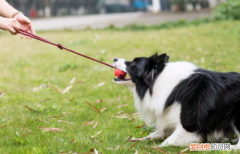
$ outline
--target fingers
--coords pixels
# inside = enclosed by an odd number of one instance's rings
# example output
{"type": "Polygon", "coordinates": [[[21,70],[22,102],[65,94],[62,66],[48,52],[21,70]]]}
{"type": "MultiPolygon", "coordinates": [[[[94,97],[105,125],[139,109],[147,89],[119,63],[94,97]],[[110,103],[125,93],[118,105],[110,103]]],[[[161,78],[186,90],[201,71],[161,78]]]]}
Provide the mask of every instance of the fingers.
{"type": "Polygon", "coordinates": [[[30,32],[35,35],[36,35],[36,33],[31,24],[30,28],[30,32]]]}
{"type": "Polygon", "coordinates": [[[11,25],[11,27],[15,29],[16,32],[19,32],[21,30],[21,26],[19,22],[15,19],[13,19],[11,25]]]}
{"type": "Polygon", "coordinates": [[[16,30],[12,27],[11,28],[10,26],[9,31],[12,35],[16,35],[17,34],[16,30]]]}

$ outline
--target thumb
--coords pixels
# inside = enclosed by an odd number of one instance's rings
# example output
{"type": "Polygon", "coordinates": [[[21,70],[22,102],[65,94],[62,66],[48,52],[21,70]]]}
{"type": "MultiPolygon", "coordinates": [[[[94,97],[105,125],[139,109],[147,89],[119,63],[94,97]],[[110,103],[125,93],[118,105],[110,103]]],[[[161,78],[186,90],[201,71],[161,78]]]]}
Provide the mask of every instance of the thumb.
{"type": "Polygon", "coordinates": [[[27,17],[21,14],[22,15],[17,16],[16,19],[21,23],[30,24],[31,22],[27,17]]]}

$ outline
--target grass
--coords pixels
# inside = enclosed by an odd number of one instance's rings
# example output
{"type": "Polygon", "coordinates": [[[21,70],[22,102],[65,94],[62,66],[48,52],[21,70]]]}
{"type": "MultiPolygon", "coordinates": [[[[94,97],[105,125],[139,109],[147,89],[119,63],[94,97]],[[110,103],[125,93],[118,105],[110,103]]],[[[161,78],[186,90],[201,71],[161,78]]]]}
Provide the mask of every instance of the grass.
{"type": "MultiPolygon", "coordinates": [[[[62,152],[66,153],[70,151],[78,153],[88,152],[93,147],[101,153],[133,153],[137,150],[140,153],[159,153],[151,147],[155,144],[152,141],[138,142],[130,149],[133,143],[123,141],[132,134],[135,137],[141,137],[145,136],[152,131],[151,127],[134,128],[143,124],[143,121],[133,116],[136,112],[133,105],[133,97],[127,88],[116,85],[112,82],[113,74],[113,69],[104,66],[46,44],[33,40],[27,40],[1,32],[0,35],[0,92],[5,92],[4,96],[0,98],[0,153],[39,154],[54,154],[62,152]],[[70,81],[75,77],[76,79],[69,93],[63,94],[50,87],[40,89],[34,92],[33,87],[38,87],[43,84],[47,85],[49,84],[58,89],[64,89],[70,85],[70,81]],[[58,128],[63,131],[58,132],[49,132],[43,131],[39,128],[58,128]],[[116,118],[118,112],[125,113],[131,116],[124,119],[116,118]],[[103,113],[99,113],[89,105],[86,101],[90,103],[99,109],[108,108],[103,113]],[[83,126],[91,121],[95,121],[91,125],[83,126]],[[102,132],[94,138],[90,137],[95,135],[100,131],[102,132]],[[95,87],[101,83],[105,83],[103,86],[95,87]],[[127,104],[127,106],[118,107],[123,104],[127,104]],[[97,100],[103,101],[97,104],[97,100]],[[93,128],[97,121],[99,123],[93,128]],[[62,120],[66,122],[58,121],[62,120]]],[[[170,61],[186,60],[195,63],[201,67],[217,71],[236,71],[240,72],[240,63],[239,59],[240,55],[240,22],[235,21],[222,22],[210,23],[199,26],[192,26],[163,30],[116,31],[110,30],[60,31],[38,32],[39,35],[54,42],[62,43],[65,46],[108,63],[112,63],[114,57],[121,57],[126,59],[130,59],[141,56],[149,56],[155,52],[163,53],[165,52],[170,55],[170,61]]],[[[177,153],[186,147],[165,147],[164,150],[170,153],[177,153]]],[[[157,145],[163,141],[155,141],[157,145]]],[[[209,152],[209,153],[216,154],[221,152],[209,152]]],[[[187,153],[197,153],[188,151],[187,153]]]]}

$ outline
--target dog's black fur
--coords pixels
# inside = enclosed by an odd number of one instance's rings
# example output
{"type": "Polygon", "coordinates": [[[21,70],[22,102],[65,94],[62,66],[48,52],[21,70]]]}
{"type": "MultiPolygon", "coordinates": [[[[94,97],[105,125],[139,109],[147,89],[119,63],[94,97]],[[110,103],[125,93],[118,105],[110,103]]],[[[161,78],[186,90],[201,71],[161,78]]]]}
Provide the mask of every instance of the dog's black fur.
{"type": "MultiPolygon", "coordinates": [[[[207,141],[207,135],[216,131],[223,131],[224,135],[228,136],[233,134],[235,128],[240,133],[240,74],[235,72],[227,73],[223,73],[210,71],[203,69],[196,69],[194,74],[193,74],[186,79],[182,81],[177,85],[168,98],[165,105],[165,109],[172,105],[172,104],[176,102],[181,103],[181,114],[180,116],[182,125],[187,131],[191,132],[195,132],[201,135],[204,140],[207,141]]],[[[156,54],[148,58],[135,58],[132,62],[126,61],[127,71],[131,77],[132,80],[135,84],[137,93],[141,99],[143,99],[148,89],[151,95],[153,93],[153,86],[156,79],[161,73],[164,69],[165,65],[168,61],[169,57],[165,54],[159,55],[156,54]]]]}
{"type": "Polygon", "coordinates": [[[167,54],[158,55],[157,53],[152,56],[148,58],[144,57],[136,58],[132,61],[126,61],[127,71],[130,76],[131,76],[131,80],[136,84],[136,89],[140,99],[143,99],[148,88],[151,95],[154,83],[159,74],[162,72],[165,66],[169,59],[169,55],[168,57],[167,54]]]}
{"type": "Polygon", "coordinates": [[[197,69],[193,75],[186,79],[176,86],[174,90],[169,97],[165,105],[165,109],[170,106],[175,102],[180,102],[182,106],[181,113],[181,122],[183,126],[187,131],[192,132],[198,132],[206,140],[207,135],[216,131],[223,131],[226,136],[232,135],[233,131],[233,125],[240,133],[240,74],[235,72],[227,73],[223,73],[210,71],[202,69],[197,69]]]}

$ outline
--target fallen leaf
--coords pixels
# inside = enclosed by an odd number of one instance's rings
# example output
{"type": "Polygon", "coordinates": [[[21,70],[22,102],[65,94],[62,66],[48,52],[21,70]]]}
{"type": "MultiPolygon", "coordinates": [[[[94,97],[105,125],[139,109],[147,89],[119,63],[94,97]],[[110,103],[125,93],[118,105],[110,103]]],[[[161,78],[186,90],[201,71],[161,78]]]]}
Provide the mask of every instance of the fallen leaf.
{"type": "Polygon", "coordinates": [[[116,103],[118,103],[120,101],[121,97],[119,97],[116,99],[116,103]]]}
{"type": "Polygon", "coordinates": [[[141,128],[145,126],[146,126],[145,122],[143,125],[135,127],[136,128],[141,128]]]}
{"type": "Polygon", "coordinates": [[[36,121],[38,121],[49,124],[49,122],[42,120],[36,119],[36,121]]]}
{"type": "Polygon", "coordinates": [[[72,77],[72,81],[71,79],[70,84],[73,84],[75,82],[76,78],[75,76],[73,79],[72,77]]]}
{"type": "Polygon", "coordinates": [[[129,114],[124,114],[122,115],[116,116],[116,118],[123,119],[130,117],[127,115],[129,114]]]}
{"type": "Polygon", "coordinates": [[[102,109],[99,111],[102,113],[108,108],[106,107],[102,109]]]}
{"type": "Polygon", "coordinates": [[[132,116],[134,117],[132,118],[136,118],[134,119],[139,118],[140,114],[138,113],[134,113],[132,116]]]}
{"type": "Polygon", "coordinates": [[[72,85],[69,86],[62,91],[63,94],[68,93],[66,92],[70,92],[68,91],[74,86],[72,85]]]}
{"type": "Polygon", "coordinates": [[[45,99],[40,102],[45,102],[51,100],[50,98],[46,99],[45,99]]]}
{"type": "Polygon", "coordinates": [[[62,91],[57,88],[49,83],[48,86],[54,90],[60,93],[62,93],[62,91]]]}
{"type": "Polygon", "coordinates": [[[77,81],[78,84],[83,83],[85,82],[82,81],[77,81]]]}
{"type": "Polygon", "coordinates": [[[167,154],[169,154],[169,153],[158,147],[153,147],[154,149],[160,152],[167,154]]]}
{"type": "Polygon", "coordinates": [[[87,122],[83,122],[82,125],[82,126],[86,126],[91,125],[95,122],[93,121],[89,121],[91,122],[85,121],[87,122]]]}
{"type": "Polygon", "coordinates": [[[86,101],[87,105],[88,104],[94,109],[98,112],[101,113],[101,111],[90,103],[86,101]]]}
{"type": "Polygon", "coordinates": [[[106,84],[103,82],[99,83],[99,84],[94,87],[96,88],[100,87],[106,84]]]}
{"type": "Polygon", "coordinates": [[[138,154],[138,153],[137,149],[134,154],[138,154]]]}
{"type": "Polygon", "coordinates": [[[120,114],[124,111],[122,110],[118,112],[115,114],[120,114]]]}
{"type": "Polygon", "coordinates": [[[47,84],[43,84],[38,87],[34,87],[33,89],[33,93],[34,92],[38,91],[44,88],[47,88],[49,86],[47,84]]]}
{"type": "Polygon", "coordinates": [[[5,127],[7,127],[7,125],[0,125],[0,128],[5,127]]]}
{"type": "Polygon", "coordinates": [[[50,118],[59,118],[64,116],[62,115],[54,115],[52,116],[48,117],[50,118]]]}
{"type": "Polygon", "coordinates": [[[124,107],[129,105],[127,104],[123,104],[121,105],[120,105],[116,108],[119,108],[124,107]]]}
{"type": "Polygon", "coordinates": [[[39,112],[25,105],[18,104],[30,110],[30,111],[39,112]]]}
{"type": "Polygon", "coordinates": [[[91,150],[90,148],[90,152],[92,152],[89,154],[99,154],[97,150],[92,148],[91,150]]]}
{"type": "Polygon", "coordinates": [[[76,143],[76,140],[73,139],[68,142],[76,143]]]}
{"type": "Polygon", "coordinates": [[[96,103],[101,103],[102,102],[101,98],[100,100],[96,100],[96,103]]]}
{"type": "Polygon", "coordinates": [[[129,148],[132,149],[133,148],[138,141],[137,141],[135,142],[134,142],[132,146],[129,148]]]}
{"type": "Polygon", "coordinates": [[[180,151],[182,152],[179,153],[177,154],[182,154],[190,149],[191,148],[187,148],[180,151]]]}
{"type": "Polygon", "coordinates": [[[143,141],[150,140],[152,138],[143,137],[145,138],[137,138],[130,136],[129,138],[124,141],[130,142],[143,141]]]}
{"type": "Polygon", "coordinates": [[[57,128],[40,128],[42,127],[38,128],[44,131],[57,132],[63,131],[61,129],[57,128]]]}
{"type": "Polygon", "coordinates": [[[31,129],[30,131],[23,135],[21,136],[26,137],[31,133],[32,133],[31,129]]]}
{"type": "Polygon", "coordinates": [[[98,120],[93,127],[93,128],[97,128],[96,127],[98,124],[98,120]]]}
{"type": "Polygon", "coordinates": [[[98,132],[97,133],[97,134],[90,137],[94,138],[99,135],[102,131],[102,130],[98,132]]]}
{"type": "Polygon", "coordinates": [[[62,122],[70,124],[74,124],[71,122],[62,120],[58,120],[58,122],[62,122]]]}
{"type": "Polygon", "coordinates": [[[4,97],[5,93],[6,92],[1,92],[0,95],[0,97],[4,97]]]}
{"type": "Polygon", "coordinates": [[[133,116],[139,116],[141,114],[138,113],[134,113],[133,116]]]}
{"type": "Polygon", "coordinates": [[[121,147],[119,145],[115,148],[107,148],[107,150],[117,150],[121,147]]]}

